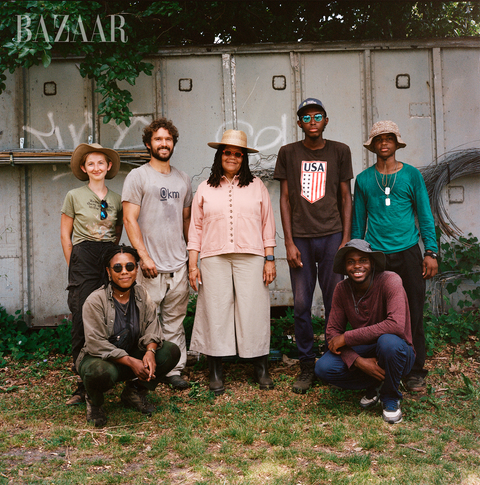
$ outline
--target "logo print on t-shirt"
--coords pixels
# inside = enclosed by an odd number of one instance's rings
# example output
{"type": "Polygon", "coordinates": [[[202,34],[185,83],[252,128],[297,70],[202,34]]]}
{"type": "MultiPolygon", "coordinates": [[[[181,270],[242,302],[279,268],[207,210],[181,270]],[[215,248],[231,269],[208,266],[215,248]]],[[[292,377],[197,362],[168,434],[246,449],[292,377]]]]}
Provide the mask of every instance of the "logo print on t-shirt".
{"type": "Polygon", "coordinates": [[[160,201],[166,201],[169,199],[176,199],[180,198],[180,193],[177,191],[170,191],[169,189],[165,187],[161,187],[159,190],[159,195],[160,201]]]}
{"type": "Polygon", "coordinates": [[[321,161],[302,161],[302,170],[301,183],[302,187],[301,196],[303,197],[311,203],[313,203],[323,198],[325,195],[327,172],[327,162],[321,161]]]}

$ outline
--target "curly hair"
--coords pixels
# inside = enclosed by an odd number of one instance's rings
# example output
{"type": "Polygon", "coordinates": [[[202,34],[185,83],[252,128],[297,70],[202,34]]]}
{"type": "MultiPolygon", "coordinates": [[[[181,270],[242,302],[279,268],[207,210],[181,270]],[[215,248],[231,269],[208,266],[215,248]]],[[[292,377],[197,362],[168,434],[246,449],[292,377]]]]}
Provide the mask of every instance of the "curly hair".
{"type": "MultiPolygon", "coordinates": [[[[222,155],[226,145],[220,145],[215,154],[213,165],[212,164],[210,175],[207,181],[207,184],[213,187],[219,187],[222,176],[224,175],[222,165],[222,155]]],[[[248,186],[255,178],[251,172],[249,166],[247,149],[239,147],[243,154],[242,163],[238,174],[239,180],[239,187],[248,186]]]]}
{"type": "Polygon", "coordinates": [[[110,266],[110,262],[116,254],[122,253],[131,254],[135,259],[136,263],[139,263],[140,258],[136,249],[130,246],[127,246],[123,244],[121,245],[115,245],[107,250],[104,256],[103,263],[105,268],[110,266]]]}
{"type": "Polygon", "coordinates": [[[155,120],[149,125],[144,128],[142,139],[144,144],[148,150],[147,143],[151,145],[151,140],[153,133],[157,131],[161,128],[165,129],[169,132],[173,139],[174,147],[178,141],[179,135],[178,129],[174,126],[172,121],[164,117],[155,120]]]}

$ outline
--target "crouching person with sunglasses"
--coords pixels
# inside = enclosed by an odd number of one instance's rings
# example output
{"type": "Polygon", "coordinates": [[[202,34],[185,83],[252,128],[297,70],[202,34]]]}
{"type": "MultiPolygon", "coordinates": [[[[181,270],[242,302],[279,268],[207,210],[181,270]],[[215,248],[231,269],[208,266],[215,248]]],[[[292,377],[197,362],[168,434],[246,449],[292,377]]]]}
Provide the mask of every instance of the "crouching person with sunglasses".
{"type": "Polygon", "coordinates": [[[155,305],[144,288],[136,283],[139,256],[136,250],[128,246],[114,246],[105,255],[104,262],[110,281],[89,296],[83,305],[83,319],[85,334],[85,344],[76,361],[76,366],[86,388],[87,420],[97,427],[105,426],[107,419],[104,407],[104,393],[114,387],[117,382],[127,381],[120,398],[123,404],[150,416],[156,408],[146,400],[148,390],[154,390],[159,382],[180,360],[180,351],[177,345],[165,341],[158,318],[155,305]]]}

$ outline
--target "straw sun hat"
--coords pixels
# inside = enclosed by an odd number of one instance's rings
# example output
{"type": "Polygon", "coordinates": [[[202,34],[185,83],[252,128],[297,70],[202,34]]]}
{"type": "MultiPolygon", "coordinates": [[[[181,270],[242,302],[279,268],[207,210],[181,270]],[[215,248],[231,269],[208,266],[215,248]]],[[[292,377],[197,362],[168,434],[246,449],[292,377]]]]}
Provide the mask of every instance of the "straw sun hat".
{"type": "Polygon", "coordinates": [[[372,145],[373,139],[377,136],[383,134],[391,133],[395,135],[397,140],[398,148],[403,148],[407,145],[401,138],[399,128],[395,122],[387,120],[379,121],[374,124],[371,130],[369,139],[364,143],[364,147],[368,149],[369,151],[374,152],[372,145]]]}
{"type": "Polygon", "coordinates": [[[90,153],[99,152],[104,154],[110,158],[112,165],[106,176],[107,179],[111,179],[115,177],[120,167],[120,156],[115,150],[103,147],[99,144],[95,143],[91,144],[79,144],[72,155],[70,165],[72,171],[77,178],[82,181],[87,181],[89,178],[87,174],[81,169],[81,163],[85,155],[90,153]]]}
{"type": "Polygon", "coordinates": [[[251,148],[247,147],[247,136],[244,131],[238,130],[228,130],[223,133],[222,140],[219,142],[211,142],[207,143],[209,147],[217,149],[221,145],[229,145],[238,147],[246,149],[248,153],[258,153],[258,150],[251,148]]]}

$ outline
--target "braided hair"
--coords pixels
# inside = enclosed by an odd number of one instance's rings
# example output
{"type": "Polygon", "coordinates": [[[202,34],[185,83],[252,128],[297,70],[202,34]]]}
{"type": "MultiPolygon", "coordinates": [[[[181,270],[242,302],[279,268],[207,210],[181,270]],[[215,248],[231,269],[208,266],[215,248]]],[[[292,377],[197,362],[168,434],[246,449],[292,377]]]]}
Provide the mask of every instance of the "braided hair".
{"type": "Polygon", "coordinates": [[[127,246],[124,244],[120,245],[115,245],[107,250],[105,254],[103,259],[104,267],[110,267],[110,262],[114,256],[120,253],[124,253],[131,254],[135,259],[136,263],[138,263],[140,259],[137,250],[130,246],[127,246]]]}

